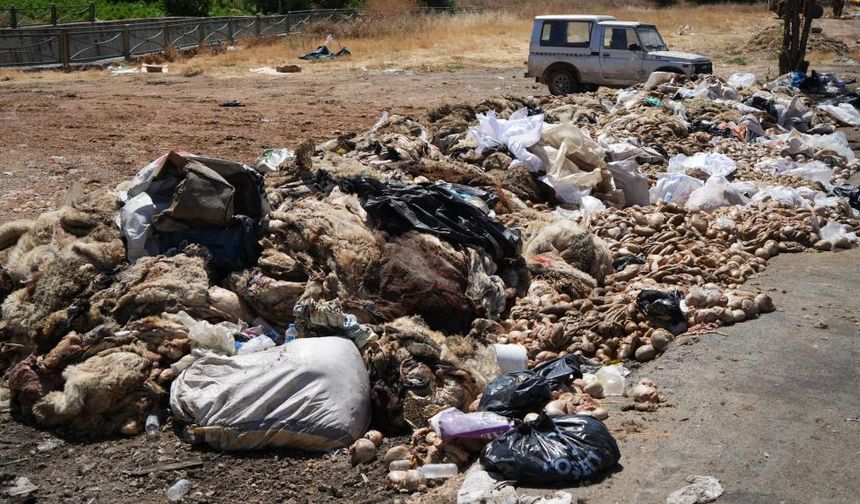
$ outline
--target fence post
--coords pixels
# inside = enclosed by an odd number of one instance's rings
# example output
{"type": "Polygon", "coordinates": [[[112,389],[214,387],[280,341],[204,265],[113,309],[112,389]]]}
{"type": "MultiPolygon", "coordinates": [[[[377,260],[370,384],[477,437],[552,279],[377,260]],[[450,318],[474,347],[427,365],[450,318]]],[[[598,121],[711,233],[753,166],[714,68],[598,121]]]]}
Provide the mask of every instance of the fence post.
{"type": "Polygon", "coordinates": [[[166,50],[170,45],[170,27],[169,23],[166,22],[164,25],[163,34],[163,48],[166,50]]]}
{"type": "Polygon", "coordinates": [[[58,24],[58,15],[57,8],[56,4],[52,3],[50,6],[50,12],[51,24],[55,26],[58,24]]]}
{"type": "Polygon", "coordinates": [[[10,27],[14,29],[14,28],[18,28],[17,9],[13,6],[11,6],[9,10],[10,14],[10,27]]]}
{"type": "Polygon", "coordinates": [[[205,32],[205,28],[206,24],[204,21],[200,21],[198,25],[198,45],[202,46],[204,43],[206,35],[205,32]]]}
{"type": "Polygon", "coordinates": [[[257,38],[261,38],[262,28],[262,19],[260,15],[261,14],[256,14],[255,25],[255,34],[257,38]]]}
{"type": "Polygon", "coordinates": [[[131,59],[130,38],[129,29],[129,25],[125,24],[127,25],[123,25],[122,34],[122,48],[124,57],[127,61],[131,59]]]}
{"type": "Polygon", "coordinates": [[[90,22],[95,23],[96,19],[96,16],[95,5],[93,2],[89,2],[88,5],[89,18],[90,22]]]}
{"type": "Polygon", "coordinates": [[[227,37],[228,41],[232,44],[234,42],[233,33],[233,26],[232,22],[233,18],[232,17],[228,17],[227,22],[227,37]]]}
{"type": "Polygon", "coordinates": [[[68,70],[70,63],[70,53],[68,31],[67,29],[60,29],[60,45],[61,61],[64,69],[68,70]]]}

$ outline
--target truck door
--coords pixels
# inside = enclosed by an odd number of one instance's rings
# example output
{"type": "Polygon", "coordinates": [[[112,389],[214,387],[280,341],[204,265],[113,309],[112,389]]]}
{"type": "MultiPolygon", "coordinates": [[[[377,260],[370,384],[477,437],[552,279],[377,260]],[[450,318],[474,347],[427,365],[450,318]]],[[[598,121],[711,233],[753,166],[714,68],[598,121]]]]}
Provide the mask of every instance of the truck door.
{"type": "Polygon", "coordinates": [[[644,54],[634,28],[624,27],[603,27],[603,39],[600,53],[601,71],[605,81],[617,85],[630,85],[641,81],[643,76],[643,58],[644,54]]]}
{"type": "MultiPolygon", "coordinates": [[[[600,65],[597,55],[591,56],[592,39],[591,35],[593,22],[582,20],[560,20],[546,20],[542,22],[538,47],[530,51],[530,60],[536,61],[534,68],[545,68],[554,63],[560,62],[572,64],[578,69],[583,77],[600,75],[600,65]]],[[[532,73],[532,66],[530,62],[530,73],[532,73]]]]}

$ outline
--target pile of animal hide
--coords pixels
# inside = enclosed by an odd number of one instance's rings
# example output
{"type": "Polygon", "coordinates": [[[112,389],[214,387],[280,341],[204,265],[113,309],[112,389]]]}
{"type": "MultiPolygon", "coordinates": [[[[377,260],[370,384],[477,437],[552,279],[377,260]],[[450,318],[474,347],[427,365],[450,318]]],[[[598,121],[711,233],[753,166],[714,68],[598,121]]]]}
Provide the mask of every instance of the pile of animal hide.
{"type": "Polygon", "coordinates": [[[230,356],[261,334],[282,345],[286,329],[296,322],[299,337],[362,335],[359,346],[370,377],[373,423],[385,431],[422,430],[431,416],[451,406],[467,412],[497,372],[492,343],[525,345],[530,366],[573,352],[601,362],[654,359],[672,339],[667,330],[735,323],[773,309],[768,297],[736,288],[779,253],[851,247],[858,228],[855,187],[846,184],[860,164],[828,115],[815,113],[813,100],[790,88],[755,86],[736,93],[713,79],[699,83],[661,83],[656,89],[606,90],[566,97],[496,97],[480,103],[439,106],[420,119],[386,114],[366,132],[344,134],[318,145],[305,141],[276,172],[260,175],[244,164],[174,152],[152,162],[131,182],[109,191],[86,194],[73,187],[60,210],[0,225],[0,386],[9,387],[12,406],[24,417],[48,427],[64,426],[92,435],[140,433],[147,413],[166,405],[171,383],[184,369],[208,355],[230,356]],[[240,255],[212,241],[215,232],[244,247],[240,255]],[[309,322],[308,308],[332,315],[321,324],[309,322]],[[214,213],[193,207],[201,193],[214,213]]]}

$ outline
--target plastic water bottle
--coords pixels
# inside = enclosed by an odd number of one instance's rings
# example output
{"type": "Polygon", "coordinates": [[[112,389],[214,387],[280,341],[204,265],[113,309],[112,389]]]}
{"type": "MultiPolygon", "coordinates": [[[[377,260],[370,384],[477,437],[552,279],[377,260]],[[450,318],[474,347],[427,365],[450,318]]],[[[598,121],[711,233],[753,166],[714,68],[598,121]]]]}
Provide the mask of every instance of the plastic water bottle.
{"type": "Polygon", "coordinates": [[[611,396],[622,395],[625,387],[625,379],[619,367],[615,366],[604,366],[595,373],[596,380],[602,385],[605,396],[611,396]]]}
{"type": "Polygon", "coordinates": [[[145,423],[145,431],[147,437],[152,438],[158,436],[160,426],[158,417],[154,413],[147,416],[145,423]]]}
{"type": "Polygon", "coordinates": [[[412,468],[411,463],[407,460],[396,460],[391,462],[389,467],[389,471],[406,471],[412,468]]]}
{"type": "Polygon", "coordinates": [[[295,340],[298,335],[296,328],[294,323],[290,323],[287,330],[285,333],[285,343],[295,340]]]}
{"type": "Polygon", "coordinates": [[[423,475],[427,479],[444,479],[454,477],[458,474],[458,468],[456,464],[449,463],[447,464],[427,464],[417,468],[418,472],[423,475]]]}
{"type": "Polygon", "coordinates": [[[167,497],[170,502],[177,502],[181,501],[184,496],[190,489],[190,482],[186,479],[181,479],[172,486],[167,490],[167,497]]]}

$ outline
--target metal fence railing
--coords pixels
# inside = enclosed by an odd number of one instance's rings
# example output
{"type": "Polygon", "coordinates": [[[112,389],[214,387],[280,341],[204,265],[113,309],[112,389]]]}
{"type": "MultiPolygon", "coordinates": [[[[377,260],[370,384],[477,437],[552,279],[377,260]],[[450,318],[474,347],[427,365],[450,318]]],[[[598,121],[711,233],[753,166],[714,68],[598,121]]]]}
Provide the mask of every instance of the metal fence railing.
{"type": "Polygon", "coordinates": [[[282,15],[129,20],[125,22],[89,23],[65,27],[36,27],[16,29],[0,29],[0,67],[19,66],[69,66],[115,59],[127,59],[163,51],[170,47],[182,50],[208,45],[233,42],[242,38],[284,36],[299,31],[309,23],[323,20],[344,21],[354,18],[357,11],[346,9],[290,12],[282,15]]]}
{"type": "Polygon", "coordinates": [[[96,23],[96,10],[93,2],[82,4],[53,4],[36,7],[12,7],[0,9],[0,28],[19,28],[31,26],[50,25],[56,26],[63,23],[84,22],[96,23]]]}

